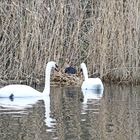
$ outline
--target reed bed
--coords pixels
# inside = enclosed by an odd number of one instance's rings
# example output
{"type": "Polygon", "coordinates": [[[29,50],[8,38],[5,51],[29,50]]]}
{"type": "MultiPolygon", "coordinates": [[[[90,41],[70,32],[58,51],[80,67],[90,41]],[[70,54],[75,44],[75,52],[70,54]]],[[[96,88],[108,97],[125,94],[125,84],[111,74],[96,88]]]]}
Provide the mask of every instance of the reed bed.
{"type": "Polygon", "coordinates": [[[140,1],[122,0],[99,0],[83,0],[79,1],[73,0],[68,1],[66,0],[19,0],[1,0],[0,3],[0,76],[0,82],[3,82],[13,80],[20,82],[26,80],[28,85],[38,81],[44,77],[45,68],[47,61],[53,60],[57,62],[61,69],[62,73],[61,77],[63,77],[63,70],[67,64],[66,59],[69,63],[73,62],[74,66],[79,70],[80,62],[86,62],[90,76],[96,72],[100,72],[100,77],[107,81],[111,80],[115,82],[139,82],[140,76],[139,74],[140,70],[140,21],[140,1]]]}

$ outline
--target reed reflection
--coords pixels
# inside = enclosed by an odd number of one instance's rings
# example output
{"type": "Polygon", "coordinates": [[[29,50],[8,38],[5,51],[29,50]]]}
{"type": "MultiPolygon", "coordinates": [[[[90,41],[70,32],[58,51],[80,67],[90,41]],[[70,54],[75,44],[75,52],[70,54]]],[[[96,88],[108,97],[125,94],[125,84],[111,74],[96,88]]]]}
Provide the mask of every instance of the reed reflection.
{"type": "MultiPolygon", "coordinates": [[[[140,87],[111,85],[106,85],[104,92],[98,91],[86,91],[81,92],[80,88],[72,87],[53,87],[50,98],[50,102],[45,103],[42,99],[27,103],[27,100],[23,101],[26,103],[22,106],[27,108],[8,109],[5,103],[6,107],[2,106],[0,108],[0,138],[10,140],[12,136],[14,140],[19,140],[28,139],[32,140],[37,139],[46,140],[46,138],[49,140],[53,139],[60,140],[113,140],[135,140],[140,139],[140,91],[140,87]],[[49,117],[45,124],[44,122],[45,118],[45,111],[46,113],[46,117],[50,116],[49,117]],[[80,101],[83,97],[83,102],[80,101]],[[46,110],[47,106],[50,108],[46,110]],[[46,104],[49,103],[49,105],[46,104]]],[[[23,105],[16,105],[16,107],[21,106],[23,105]]],[[[1,99],[0,101],[1,105],[2,103],[1,99]]],[[[8,101],[5,102],[8,103],[8,101]]]]}
{"type": "Polygon", "coordinates": [[[23,139],[23,137],[27,139],[33,139],[39,137],[45,140],[46,135],[47,136],[50,136],[46,131],[50,132],[51,130],[52,132],[55,126],[55,118],[54,120],[50,114],[51,110],[50,109],[50,96],[46,96],[46,98],[16,98],[12,100],[11,100],[8,98],[0,98],[0,124],[1,126],[0,131],[0,135],[1,139],[7,138],[5,139],[10,140],[11,140],[11,137],[15,139],[19,140],[23,139]]]}
{"type": "Polygon", "coordinates": [[[100,109],[101,105],[101,100],[103,96],[103,90],[99,89],[96,89],[92,90],[82,90],[83,96],[83,103],[81,105],[81,132],[82,130],[81,136],[80,136],[82,140],[88,139],[89,140],[96,139],[94,140],[99,139],[100,139],[100,117],[101,107],[100,109]]]}
{"type": "Polygon", "coordinates": [[[80,88],[74,87],[65,87],[58,90],[57,89],[57,94],[55,93],[56,96],[52,96],[54,97],[55,104],[55,111],[56,117],[54,117],[58,119],[56,119],[57,125],[56,125],[58,140],[76,140],[80,138],[80,134],[81,130],[80,125],[80,108],[81,100],[80,102],[81,97],[80,88]]]}
{"type": "Polygon", "coordinates": [[[110,140],[114,139],[115,140],[136,140],[140,139],[140,94],[140,87],[138,86],[133,87],[132,85],[127,86],[115,85],[111,85],[106,88],[104,100],[102,102],[101,110],[102,110],[101,114],[102,118],[100,121],[102,123],[100,123],[102,130],[102,134],[101,132],[102,139],[106,139],[110,140]]]}
{"type": "Polygon", "coordinates": [[[44,104],[45,111],[44,115],[45,113],[45,120],[44,120],[47,126],[50,127],[51,127],[52,123],[54,120],[54,119],[50,117],[50,98],[49,96],[45,96],[47,97],[43,99],[44,98],[39,99],[41,98],[15,98],[11,100],[12,99],[6,98],[0,98],[0,107],[2,107],[2,110],[5,109],[5,111],[11,110],[15,111],[14,110],[16,111],[19,110],[23,111],[27,109],[28,108],[30,108],[38,102],[42,100],[44,104]]]}

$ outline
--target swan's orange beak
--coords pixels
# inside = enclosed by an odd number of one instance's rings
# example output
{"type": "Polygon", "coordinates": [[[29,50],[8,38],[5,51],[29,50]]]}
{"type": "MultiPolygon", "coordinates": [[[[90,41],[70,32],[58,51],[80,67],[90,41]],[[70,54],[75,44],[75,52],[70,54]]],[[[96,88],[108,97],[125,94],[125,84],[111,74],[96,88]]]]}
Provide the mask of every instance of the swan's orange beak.
{"type": "Polygon", "coordinates": [[[55,64],[55,69],[58,73],[58,70],[59,72],[58,65],[55,64]]]}

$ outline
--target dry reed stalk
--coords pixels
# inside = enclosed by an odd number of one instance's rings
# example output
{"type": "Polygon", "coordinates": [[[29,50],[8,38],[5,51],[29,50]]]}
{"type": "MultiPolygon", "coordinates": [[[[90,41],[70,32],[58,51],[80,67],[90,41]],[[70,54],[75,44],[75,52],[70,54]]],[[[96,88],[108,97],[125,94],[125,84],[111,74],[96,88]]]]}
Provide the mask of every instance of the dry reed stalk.
{"type": "Polygon", "coordinates": [[[6,80],[9,79],[18,80],[22,79],[28,81],[28,85],[35,81],[44,76],[45,66],[48,61],[54,60],[59,63],[60,67],[64,68],[65,60],[67,59],[75,65],[77,69],[78,69],[81,62],[86,62],[87,64],[90,76],[94,72],[95,68],[105,80],[116,80],[139,81],[140,61],[140,49],[139,45],[140,41],[139,37],[140,33],[140,20],[139,16],[140,12],[139,8],[140,6],[140,1],[129,1],[131,0],[123,1],[121,0],[117,1],[103,0],[99,1],[95,0],[84,0],[80,1],[70,0],[72,1],[60,0],[45,1],[29,0],[20,1],[14,0],[11,1],[7,0],[1,0],[0,5],[0,62],[0,79],[6,80]]]}

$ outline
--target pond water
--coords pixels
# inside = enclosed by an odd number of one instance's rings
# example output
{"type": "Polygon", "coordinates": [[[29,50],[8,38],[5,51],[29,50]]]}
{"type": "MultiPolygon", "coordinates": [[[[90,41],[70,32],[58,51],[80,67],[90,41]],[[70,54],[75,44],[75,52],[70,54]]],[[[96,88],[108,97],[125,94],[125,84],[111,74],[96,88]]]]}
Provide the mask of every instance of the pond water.
{"type": "MultiPolygon", "coordinates": [[[[132,87],[134,86],[105,85],[105,89],[102,96],[99,95],[103,93],[98,92],[98,94],[94,93],[93,92],[94,96],[89,96],[93,93],[83,93],[79,87],[51,87],[51,95],[45,99],[40,100],[34,99],[16,99],[12,101],[8,99],[0,99],[0,140],[139,140],[140,138],[140,86],[132,87]],[[86,97],[88,94],[88,98],[86,97]]],[[[42,88],[38,88],[38,90],[42,91],[42,88]]]]}

